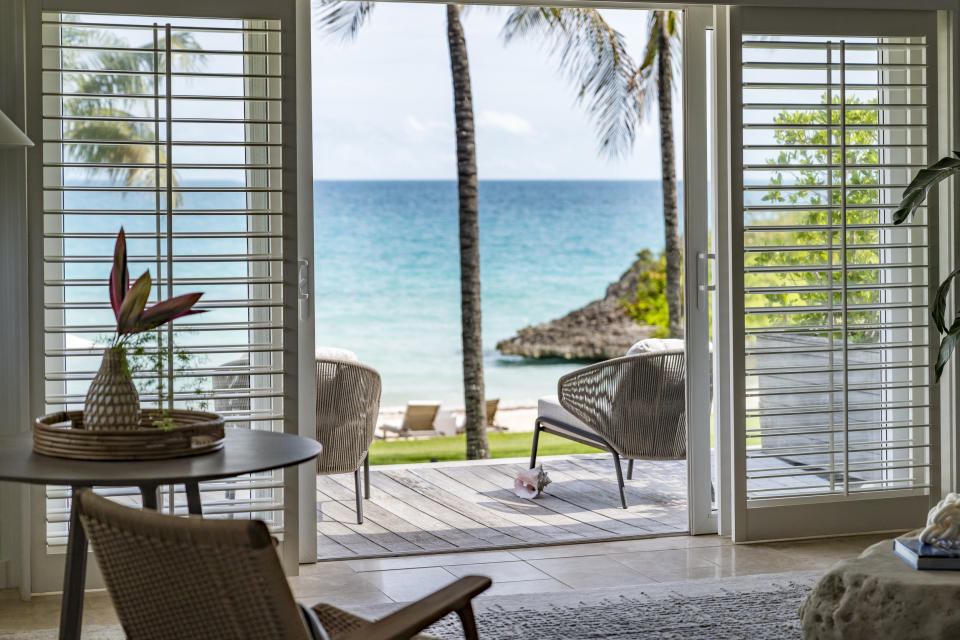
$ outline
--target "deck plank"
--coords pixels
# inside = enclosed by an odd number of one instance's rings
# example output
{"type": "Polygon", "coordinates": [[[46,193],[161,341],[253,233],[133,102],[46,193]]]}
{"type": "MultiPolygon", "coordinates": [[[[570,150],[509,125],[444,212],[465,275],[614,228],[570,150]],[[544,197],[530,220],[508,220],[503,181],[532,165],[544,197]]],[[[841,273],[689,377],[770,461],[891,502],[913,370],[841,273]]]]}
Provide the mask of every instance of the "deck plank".
{"type": "MultiPolygon", "coordinates": [[[[660,516],[668,519],[676,515],[678,508],[686,509],[686,478],[671,477],[665,472],[669,461],[650,461],[638,460],[635,462],[634,477],[631,481],[626,479],[626,464],[624,464],[624,476],[628,503],[643,505],[653,510],[660,510],[660,516]]],[[[594,473],[602,472],[602,467],[596,467],[598,460],[574,460],[567,461],[594,473]]],[[[613,477],[616,471],[610,466],[607,477],[613,477]]]]}
{"type": "Polygon", "coordinates": [[[371,473],[371,485],[379,491],[372,494],[371,500],[381,500],[391,503],[393,512],[406,511],[409,522],[416,518],[435,523],[430,530],[440,537],[461,548],[471,548],[493,547],[499,544],[517,544],[517,539],[488,528],[467,517],[462,513],[445,505],[426,498],[390,477],[388,472],[371,473]]]}
{"type": "Polygon", "coordinates": [[[482,526],[513,538],[521,543],[542,542],[550,542],[550,536],[520,524],[508,514],[500,514],[490,509],[477,506],[477,495],[468,488],[449,478],[436,469],[424,469],[415,473],[407,470],[390,471],[390,477],[433,501],[457,510],[482,526]]]}
{"type": "Polygon", "coordinates": [[[354,479],[348,474],[317,477],[318,523],[318,556],[323,560],[397,556],[424,553],[510,548],[592,540],[611,540],[686,531],[686,461],[638,462],[627,490],[630,509],[621,509],[614,471],[608,454],[583,454],[572,456],[545,456],[540,459],[552,480],[544,495],[533,501],[517,498],[512,490],[514,476],[528,465],[521,461],[479,461],[376,467],[371,468],[371,498],[364,501],[364,525],[355,524],[354,479]]]}
{"type": "Polygon", "coordinates": [[[580,538],[592,539],[606,534],[607,532],[575,519],[564,513],[553,510],[540,499],[530,500],[518,497],[513,491],[513,479],[508,477],[504,480],[502,475],[490,470],[489,466],[478,466],[474,467],[455,467],[438,470],[459,481],[468,487],[472,487],[483,496],[495,501],[503,507],[528,516],[548,526],[556,526],[580,538]]]}
{"type": "Polygon", "coordinates": [[[633,528],[636,534],[653,533],[664,529],[664,524],[649,518],[639,512],[645,505],[635,504],[629,509],[625,510],[620,507],[620,500],[615,480],[607,481],[573,467],[555,464],[546,470],[554,481],[548,488],[552,495],[556,495],[581,508],[592,510],[633,528]]]}
{"type": "MultiPolygon", "coordinates": [[[[437,536],[435,532],[424,529],[410,522],[388,508],[381,505],[379,501],[365,499],[363,503],[364,515],[364,525],[353,525],[358,532],[364,532],[380,528],[393,533],[419,548],[424,553],[458,549],[457,545],[437,536]]],[[[355,513],[355,507],[352,489],[344,486],[328,477],[326,482],[322,484],[318,482],[330,499],[338,501],[355,513]]],[[[425,526],[435,527],[435,523],[426,521],[425,526]]],[[[371,486],[371,497],[375,491],[371,486]]],[[[318,488],[318,496],[323,495],[318,488]]]]}
{"type": "MultiPolygon", "coordinates": [[[[424,547],[414,543],[401,536],[394,530],[384,527],[370,518],[369,509],[365,509],[363,524],[356,524],[356,518],[355,503],[350,495],[348,500],[338,500],[327,494],[317,491],[318,503],[321,513],[340,523],[375,544],[382,546],[391,553],[409,553],[424,552],[424,547]]],[[[324,488],[330,488],[329,484],[324,488]]]]}
{"type": "MultiPolygon", "coordinates": [[[[621,520],[621,514],[612,517],[567,501],[562,497],[551,492],[549,484],[544,493],[536,500],[553,510],[590,525],[602,531],[604,536],[629,536],[638,534],[637,528],[621,520]]],[[[491,467],[491,472],[499,474],[512,480],[512,476],[507,474],[502,466],[491,467]]]]}
{"type": "Polygon", "coordinates": [[[381,555],[391,553],[388,549],[378,544],[372,542],[363,536],[353,531],[341,522],[335,521],[324,514],[322,519],[317,522],[318,533],[323,535],[346,548],[356,555],[381,555]]]}

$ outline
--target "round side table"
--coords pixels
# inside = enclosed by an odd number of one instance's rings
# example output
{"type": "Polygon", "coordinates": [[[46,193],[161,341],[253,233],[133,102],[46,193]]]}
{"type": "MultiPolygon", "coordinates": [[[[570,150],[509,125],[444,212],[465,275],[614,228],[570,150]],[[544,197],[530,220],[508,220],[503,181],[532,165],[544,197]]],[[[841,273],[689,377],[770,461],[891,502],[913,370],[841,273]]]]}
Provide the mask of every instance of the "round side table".
{"type": "MultiPolygon", "coordinates": [[[[189,514],[202,514],[199,489],[199,482],[288,467],[308,461],[319,455],[322,446],[314,440],[295,435],[245,429],[227,428],[223,450],[197,456],[159,460],[135,461],[84,461],[58,458],[33,453],[31,434],[0,438],[0,480],[34,484],[69,485],[74,492],[83,488],[101,486],[137,486],[141,492],[144,508],[157,509],[157,490],[160,485],[183,484],[186,490],[189,514]]],[[[87,555],[87,539],[77,513],[76,501],[72,500],[65,566],[59,639],[80,639],[87,555]]]]}

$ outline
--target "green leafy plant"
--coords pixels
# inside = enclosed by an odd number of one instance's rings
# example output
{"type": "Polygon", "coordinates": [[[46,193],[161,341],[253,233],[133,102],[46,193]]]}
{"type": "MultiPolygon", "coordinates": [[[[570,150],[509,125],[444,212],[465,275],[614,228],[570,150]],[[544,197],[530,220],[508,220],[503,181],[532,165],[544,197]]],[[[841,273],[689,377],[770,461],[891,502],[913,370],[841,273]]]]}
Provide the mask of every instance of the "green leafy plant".
{"type": "Polygon", "coordinates": [[[637,277],[637,286],[636,295],[633,300],[622,300],[621,303],[626,313],[639,324],[656,327],[652,337],[669,337],[669,314],[666,293],[666,256],[662,253],[657,259],[649,249],[643,249],[638,255],[642,270],[637,277]]]}
{"type": "Polygon", "coordinates": [[[180,379],[182,390],[188,390],[201,399],[197,402],[188,402],[186,408],[204,411],[208,408],[208,400],[211,393],[204,383],[209,379],[202,377],[189,378],[190,372],[205,364],[206,358],[174,345],[168,353],[163,331],[152,331],[138,334],[130,338],[125,345],[127,366],[131,376],[143,372],[151,375],[135,376],[134,381],[139,394],[155,395],[160,417],[152,422],[155,427],[163,429],[170,429],[176,426],[166,407],[173,396],[173,391],[167,383],[168,367],[172,363],[172,371],[180,379]]]}
{"type": "MultiPolygon", "coordinates": [[[[878,154],[874,146],[879,140],[878,110],[859,106],[861,102],[855,97],[847,97],[845,109],[830,109],[829,129],[827,108],[779,111],[774,117],[774,141],[785,148],[766,160],[771,170],[770,188],[762,198],[764,204],[797,206],[797,211],[777,211],[753,222],[767,227],[768,231],[751,231],[743,238],[748,247],[767,247],[771,250],[749,252],[745,256],[745,267],[768,267],[766,272],[752,273],[745,279],[748,286],[758,288],[782,288],[780,292],[751,293],[746,296],[747,306],[765,308],[766,313],[746,317],[747,327],[822,326],[839,323],[833,308],[841,304],[843,272],[825,268],[841,260],[842,233],[839,229],[825,230],[828,225],[839,226],[841,190],[832,188],[825,197],[826,175],[823,166],[841,166],[840,145],[838,123],[843,112],[847,125],[857,125],[847,132],[848,148],[846,152],[847,176],[847,224],[857,226],[847,232],[846,261],[859,267],[846,273],[847,283],[853,290],[846,293],[846,304],[869,306],[879,304],[880,290],[872,286],[880,283],[880,270],[866,267],[880,263],[879,231],[869,226],[875,224],[880,192],[871,186],[878,184],[878,154]],[[806,230],[784,232],[771,230],[781,225],[785,227],[810,227],[806,230]],[[796,269],[811,265],[824,265],[824,271],[796,269]],[[810,188],[792,189],[777,188],[787,184],[810,188]],[[783,266],[783,271],[768,268],[783,266]]],[[[876,324],[880,311],[867,309],[847,312],[851,327],[876,324]]],[[[878,338],[877,331],[869,329],[852,329],[846,338],[857,344],[875,343],[878,338]]],[[[833,184],[841,184],[840,169],[831,169],[833,184]]],[[[829,102],[840,106],[840,96],[833,96],[829,102]]],[[[827,105],[827,97],[824,93],[820,103],[827,105]]]]}
{"type": "MultiPolygon", "coordinates": [[[[960,151],[954,151],[955,158],[949,156],[942,158],[932,165],[920,171],[907,187],[897,210],[893,212],[892,221],[895,225],[901,224],[912,216],[925,200],[932,189],[942,181],[960,172],[960,151]]],[[[955,350],[960,337],[960,310],[956,311],[953,319],[948,327],[946,317],[946,306],[951,284],[960,273],[960,267],[950,273],[939,286],[931,306],[931,316],[941,337],[937,360],[935,366],[935,377],[938,382],[947,363],[955,350]]]]}

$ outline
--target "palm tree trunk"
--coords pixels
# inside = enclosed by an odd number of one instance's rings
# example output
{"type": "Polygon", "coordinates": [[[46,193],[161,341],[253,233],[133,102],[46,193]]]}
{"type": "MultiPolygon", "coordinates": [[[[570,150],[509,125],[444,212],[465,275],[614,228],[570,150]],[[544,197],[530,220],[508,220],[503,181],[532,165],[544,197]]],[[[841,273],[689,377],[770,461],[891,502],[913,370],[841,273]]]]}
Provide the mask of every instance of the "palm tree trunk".
{"type": "Polygon", "coordinates": [[[467,49],[458,6],[449,4],[447,8],[447,32],[453,84],[458,172],[459,227],[461,285],[461,311],[466,444],[466,459],[490,458],[486,427],[481,322],[481,291],[479,257],[478,205],[478,185],[475,140],[475,130],[467,49]]]}
{"type": "Polygon", "coordinates": [[[658,60],[657,79],[661,154],[662,164],[662,193],[665,239],[666,277],[665,292],[668,310],[670,337],[681,338],[683,334],[682,279],[682,265],[683,253],[679,225],[672,117],[672,63],[666,16],[659,21],[658,38],[658,60]]]}

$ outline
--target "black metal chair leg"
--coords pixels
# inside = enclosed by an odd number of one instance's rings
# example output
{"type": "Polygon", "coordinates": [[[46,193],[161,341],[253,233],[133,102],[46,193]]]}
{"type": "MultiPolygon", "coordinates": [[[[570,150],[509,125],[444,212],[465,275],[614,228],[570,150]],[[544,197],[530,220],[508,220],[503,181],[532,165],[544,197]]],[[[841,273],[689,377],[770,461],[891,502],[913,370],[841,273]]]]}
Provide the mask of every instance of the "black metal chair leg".
{"type": "Polygon", "coordinates": [[[370,499],[370,473],[369,450],[365,457],[363,465],[364,467],[364,495],[365,499],[370,499]]]}
{"type": "Polygon", "coordinates": [[[628,509],[625,497],[624,482],[621,466],[619,455],[615,452],[612,452],[615,466],[618,483],[622,506],[624,509],[628,509]]]}
{"type": "Polygon", "coordinates": [[[632,476],[634,467],[634,460],[629,458],[628,463],[627,478],[628,480],[632,480],[632,476]]]}
{"type": "Polygon", "coordinates": [[[363,508],[362,504],[363,498],[361,491],[361,485],[360,470],[359,468],[354,472],[355,482],[356,508],[357,518],[357,524],[363,524],[363,508]]]}
{"type": "Polygon", "coordinates": [[[60,616],[59,640],[75,640],[81,638],[81,632],[87,557],[87,538],[79,517],[78,496],[83,487],[75,485],[72,490],[70,521],[64,574],[63,593],[60,616]]]}
{"type": "Polygon", "coordinates": [[[536,461],[538,446],[539,437],[541,429],[541,425],[538,419],[535,423],[535,427],[533,435],[532,448],[530,464],[529,468],[533,469],[536,465],[536,461]]]}

